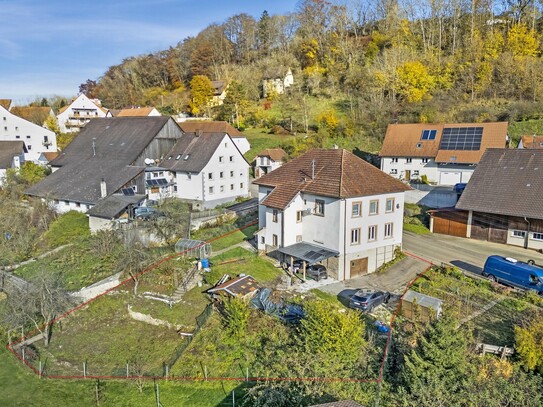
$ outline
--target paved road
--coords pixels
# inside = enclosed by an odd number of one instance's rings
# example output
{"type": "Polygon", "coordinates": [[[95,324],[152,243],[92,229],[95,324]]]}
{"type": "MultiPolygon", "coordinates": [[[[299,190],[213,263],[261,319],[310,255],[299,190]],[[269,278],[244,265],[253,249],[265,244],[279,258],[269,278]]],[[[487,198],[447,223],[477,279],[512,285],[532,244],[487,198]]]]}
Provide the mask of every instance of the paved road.
{"type": "Polygon", "coordinates": [[[515,258],[519,260],[526,261],[533,258],[537,264],[543,264],[543,255],[535,251],[513,246],[470,239],[437,234],[417,235],[410,232],[405,232],[403,236],[403,250],[431,261],[437,264],[446,263],[452,264],[464,270],[476,273],[481,275],[482,268],[487,257],[494,254],[515,258]]]}

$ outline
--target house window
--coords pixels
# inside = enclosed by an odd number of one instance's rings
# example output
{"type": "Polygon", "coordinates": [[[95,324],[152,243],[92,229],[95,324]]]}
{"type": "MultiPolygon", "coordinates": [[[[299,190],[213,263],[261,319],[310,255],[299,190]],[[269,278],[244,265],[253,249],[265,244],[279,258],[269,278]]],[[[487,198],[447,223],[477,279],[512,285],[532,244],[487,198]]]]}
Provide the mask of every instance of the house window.
{"type": "Polygon", "coordinates": [[[385,212],[389,213],[390,212],[394,212],[394,207],[395,199],[393,198],[387,198],[386,203],[386,205],[385,212]]]}
{"type": "Polygon", "coordinates": [[[230,171],[230,177],[234,177],[234,171],[230,171]]]}
{"type": "Polygon", "coordinates": [[[398,171],[397,173],[397,169],[391,169],[390,172],[391,175],[397,175],[398,171]]]}
{"type": "Polygon", "coordinates": [[[384,237],[387,238],[391,238],[393,235],[393,223],[386,223],[384,226],[384,237]]]}
{"type": "Polygon", "coordinates": [[[352,205],[352,217],[359,217],[362,215],[361,211],[362,207],[362,203],[360,202],[354,202],[352,205]]]}
{"type": "Polygon", "coordinates": [[[69,206],[69,201],[64,201],[64,205],[67,206],[69,206]]]}
{"type": "Polygon", "coordinates": [[[374,241],[376,240],[377,232],[377,225],[373,225],[368,227],[368,241],[374,241]]]}
{"type": "Polygon", "coordinates": [[[211,186],[209,188],[209,194],[213,194],[214,192],[214,188],[215,187],[211,186]]]}
{"type": "Polygon", "coordinates": [[[223,156],[219,156],[219,162],[222,163],[223,161],[223,156]]]}
{"type": "Polygon", "coordinates": [[[412,158],[406,158],[406,164],[411,164],[412,162],[412,158]]]}
{"type": "Polygon", "coordinates": [[[7,125],[6,127],[5,125],[4,130],[7,131],[8,129],[7,125]]]}
{"type": "Polygon", "coordinates": [[[297,244],[298,242],[302,242],[302,235],[298,235],[297,234],[296,239],[297,244]]]}
{"type": "Polygon", "coordinates": [[[351,229],[351,245],[360,244],[360,228],[355,228],[357,229],[351,229]]]}
{"type": "Polygon", "coordinates": [[[274,209],[272,213],[272,221],[276,223],[278,222],[278,210],[274,209]]]}
{"type": "Polygon", "coordinates": [[[265,242],[265,237],[263,236],[261,236],[261,244],[264,244],[265,242]]]}
{"type": "Polygon", "coordinates": [[[220,192],[224,192],[224,187],[222,184],[220,187],[220,192]]]}
{"type": "Polygon", "coordinates": [[[75,205],[78,209],[79,208],[81,207],[81,204],[78,202],[76,202],[75,205]]]}
{"type": "Polygon", "coordinates": [[[315,202],[314,212],[315,214],[320,216],[324,216],[324,215],[325,207],[324,209],[325,204],[324,200],[322,200],[316,199],[315,202]]]}
{"type": "Polygon", "coordinates": [[[533,233],[532,238],[534,240],[538,240],[543,241],[543,233],[533,233]]]}
{"type": "Polygon", "coordinates": [[[187,179],[190,180],[191,180],[191,175],[190,171],[187,175],[187,179]]]}
{"type": "Polygon", "coordinates": [[[419,170],[414,170],[413,172],[413,176],[419,176],[419,170]]]}
{"type": "Polygon", "coordinates": [[[244,183],[240,183],[240,189],[243,189],[244,187],[244,183]]]}
{"type": "Polygon", "coordinates": [[[278,236],[275,234],[273,234],[272,237],[272,245],[276,247],[278,246],[278,236]]]}
{"type": "Polygon", "coordinates": [[[31,145],[27,145],[27,149],[30,151],[32,147],[31,145]]]}
{"type": "Polygon", "coordinates": [[[224,178],[224,173],[222,172],[220,172],[219,175],[220,178],[224,178]]]}
{"type": "Polygon", "coordinates": [[[55,205],[58,205],[59,204],[59,200],[55,199],[54,202],[55,205]]]}
{"type": "Polygon", "coordinates": [[[427,158],[422,158],[422,162],[423,164],[427,164],[429,161],[429,159],[427,158]]]}
{"type": "Polygon", "coordinates": [[[371,202],[370,200],[369,213],[370,215],[374,215],[378,214],[379,201],[377,200],[372,200],[371,202]]]}
{"type": "Polygon", "coordinates": [[[233,162],[234,160],[234,156],[230,156],[229,159],[230,162],[233,162]]]}
{"type": "Polygon", "coordinates": [[[303,211],[297,211],[296,214],[296,222],[298,223],[302,222],[303,215],[303,211]]]}
{"type": "Polygon", "coordinates": [[[20,139],[20,136],[18,135],[15,136],[16,139],[20,139]]]}
{"type": "Polygon", "coordinates": [[[208,178],[209,180],[213,180],[213,173],[208,173],[208,178]]]}
{"type": "Polygon", "coordinates": [[[26,138],[29,139],[32,137],[29,135],[27,135],[26,138]]]}
{"type": "Polygon", "coordinates": [[[391,163],[398,163],[398,158],[391,158],[391,163]]]}
{"type": "Polygon", "coordinates": [[[524,238],[526,237],[526,233],[525,231],[517,230],[513,230],[512,232],[512,236],[515,237],[524,238]]]}
{"type": "Polygon", "coordinates": [[[234,189],[234,184],[230,184],[230,190],[233,191],[234,189]]]}

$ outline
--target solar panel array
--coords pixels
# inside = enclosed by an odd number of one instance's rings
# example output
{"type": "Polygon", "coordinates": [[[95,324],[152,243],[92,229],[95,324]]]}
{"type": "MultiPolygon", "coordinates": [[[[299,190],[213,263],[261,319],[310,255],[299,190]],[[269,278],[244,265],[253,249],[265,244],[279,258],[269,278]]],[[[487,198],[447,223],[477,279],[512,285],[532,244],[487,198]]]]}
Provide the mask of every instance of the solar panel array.
{"type": "Polygon", "coordinates": [[[440,148],[442,150],[480,150],[483,130],[483,127],[456,127],[452,128],[444,128],[441,139],[440,148]]]}
{"type": "Polygon", "coordinates": [[[164,186],[168,184],[168,182],[166,179],[162,178],[158,179],[150,179],[146,180],[146,185],[149,186],[164,186]]]}
{"type": "Polygon", "coordinates": [[[125,196],[133,196],[135,195],[135,191],[131,188],[122,188],[121,191],[125,196]]]}

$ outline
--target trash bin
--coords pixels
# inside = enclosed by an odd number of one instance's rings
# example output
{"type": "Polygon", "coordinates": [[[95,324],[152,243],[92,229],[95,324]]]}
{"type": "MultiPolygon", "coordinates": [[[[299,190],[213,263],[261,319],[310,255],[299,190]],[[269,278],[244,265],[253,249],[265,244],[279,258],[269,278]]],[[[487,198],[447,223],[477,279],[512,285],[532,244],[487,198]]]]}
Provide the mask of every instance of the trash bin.
{"type": "Polygon", "coordinates": [[[209,268],[209,260],[208,258],[205,258],[201,259],[201,265],[203,269],[205,269],[209,268]]]}

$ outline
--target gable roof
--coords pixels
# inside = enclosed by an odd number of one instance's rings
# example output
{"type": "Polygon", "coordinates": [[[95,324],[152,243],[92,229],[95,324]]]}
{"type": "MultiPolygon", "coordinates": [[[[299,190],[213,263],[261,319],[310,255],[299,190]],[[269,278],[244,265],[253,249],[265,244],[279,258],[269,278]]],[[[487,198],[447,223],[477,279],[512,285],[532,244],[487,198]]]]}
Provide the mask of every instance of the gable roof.
{"type": "Polygon", "coordinates": [[[257,185],[267,186],[275,188],[262,203],[267,206],[282,209],[286,207],[297,193],[302,192],[337,198],[348,198],[408,191],[410,187],[349,152],[343,149],[313,149],[303,155],[284,164],[279,168],[252,182],[257,185]],[[312,162],[315,162],[314,178],[312,178],[312,162]]]}
{"type": "Polygon", "coordinates": [[[51,107],[43,106],[15,106],[11,108],[10,112],[17,116],[40,126],[42,126],[52,112],[51,107]]]}
{"type": "Polygon", "coordinates": [[[11,168],[13,161],[13,157],[21,155],[23,152],[27,152],[25,145],[23,141],[0,141],[0,169],[4,169],[11,168]]]}
{"type": "Polygon", "coordinates": [[[231,138],[240,137],[244,137],[244,135],[238,130],[225,121],[187,121],[179,123],[179,125],[184,132],[189,133],[196,133],[199,131],[206,133],[224,133],[228,134],[231,138]]]}
{"type": "Polygon", "coordinates": [[[380,155],[382,157],[434,157],[436,162],[445,163],[468,163],[466,164],[478,163],[487,148],[504,148],[506,143],[508,122],[495,122],[493,123],[469,123],[447,124],[390,124],[387,129],[380,155]],[[483,129],[480,148],[477,150],[449,150],[441,149],[440,146],[444,129],[457,128],[462,128],[465,127],[480,127],[483,129]],[[436,136],[434,140],[421,140],[423,130],[436,130],[436,136]]]}
{"type": "Polygon", "coordinates": [[[457,203],[456,208],[494,214],[525,217],[536,219],[543,219],[543,150],[519,149],[488,149],[476,168],[469,182],[457,203]]]}
{"type": "Polygon", "coordinates": [[[0,106],[4,107],[7,110],[9,110],[11,105],[12,101],[11,99],[0,99],[0,106]]]}
{"type": "Polygon", "coordinates": [[[135,117],[142,116],[144,117],[149,115],[155,108],[153,107],[141,107],[139,108],[132,108],[122,109],[115,114],[116,117],[135,117]]]}
{"type": "Polygon", "coordinates": [[[50,165],[61,167],[39,183],[29,188],[25,193],[32,195],[92,204],[101,199],[100,183],[101,179],[105,179],[108,195],[117,191],[144,171],[146,167],[133,165],[135,161],[171,118],[159,116],[155,117],[103,118],[92,119],[50,165]]]}
{"type": "Polygon", "coordinates": [[[239,296],[243,297],[250,294],[254,293],[262,287],[258,283],[252,276],[248,275],[243,275],[227,281],[221,284],[207,290],[210,293],[214,293],[220,291],[224,291],[233,296],[239,296]]]}
{"type": "Polygon", "coordinates": [[[177,142],[171,150],[166,154],[164,159],[158,165],[171,171],[180,172],[186,172],[199,173],[207,164],[224,138],[229,136],[224,133],[203,133],[199,136],[193,133],[185,133],[177,142]]]}
{"type": "Polygon", "coordinates": [[[41,153],[48,162],[50,162],[56,158],[57,156],[58,158],[59,152],[57,151],[53,152],[45,152],[41,153]]]}
{"type": "Polygon", "coordinates": [[[281,148],[272,148],[270,149],[266,149],[257,154],[257,157],[268,157],[273,160],[276,161],[282,161],[287,158],[287,153],[281,148]]]}
{"type": "Polygon", "coordinates": [[[534,135],[532,136],[522,136],[522,140],[521,138],[523,148],[528,149],[543,149],[543,136],[538,136],[534,135]]]}
{"type": "Polygon", "coordinates": [[[220,96],[225,89],[226,87],[226,82],[221,80],[217,80],[219,81],[211,81],[211,83],[214,89],[214,96],[220,96]]]}

